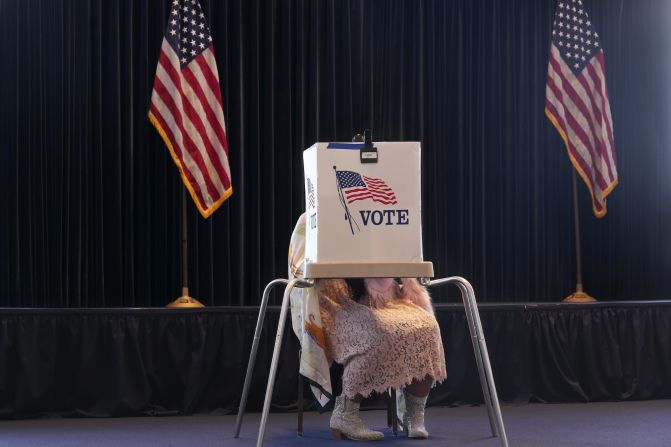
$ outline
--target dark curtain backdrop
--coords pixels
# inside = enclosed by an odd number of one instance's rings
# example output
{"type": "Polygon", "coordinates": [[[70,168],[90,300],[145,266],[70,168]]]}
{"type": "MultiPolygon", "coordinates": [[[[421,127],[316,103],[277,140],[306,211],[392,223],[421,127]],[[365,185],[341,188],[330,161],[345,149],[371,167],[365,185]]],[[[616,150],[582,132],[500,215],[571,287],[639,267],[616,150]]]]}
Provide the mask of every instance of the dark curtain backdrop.
{"type": "MultiPolygon", "coordinates": [[[[189,204],[190,284],[192,294],[208,305],[258,304],[264,282],[285,275],[287,244],[294,222],[303,209],[302,150],[316,141],[349,140],[355,132],[370,126],[376,140],[421,140],[423,147],[424,249],[439,275],[461,275],[471,279],[481,301],[557,301],[573,291],[575,278],[570,165],[559,136],[544,116],[544,91],[553,6],[551,0],[299,1],[201,0],[212,30],[221,79],[235,195],[206,221],[189,204]]],[[[179,227],[180,179],[168,153],[145,116],[170,1],[1,0],[0,5],[0,254],[0,306],[162,306],[180,293],[179,227]]],[[[604,45],[620,178],[603,221],[592,216],[586,187],[580,185],[584,278],[587,291],[601,300],[663,299],[671,296],[671,222],[670,43],[671,3],[665,0],[584,0],[604,45]]]]}

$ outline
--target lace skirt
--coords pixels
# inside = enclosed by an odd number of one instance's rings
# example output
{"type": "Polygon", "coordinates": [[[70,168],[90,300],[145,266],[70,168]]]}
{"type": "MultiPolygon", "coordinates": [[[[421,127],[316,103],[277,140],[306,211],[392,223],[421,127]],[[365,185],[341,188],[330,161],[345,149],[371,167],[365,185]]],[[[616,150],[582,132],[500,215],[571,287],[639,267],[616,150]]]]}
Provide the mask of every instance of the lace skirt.
{"type": "Polygon", "coordinates": [[[342,382],[343,394],[351,399],[358,394],[365,397],[374,392],[383,392],[390,387],[398,389],[411,383],[414,379],[421,380],[430,375],[438,383],[446,378],[445,357],[438,324],[434,316],[408,300],[398,299],[379,308],[373,308],[353,301],[349,296],[349,290],[343,280],[327,280],[322,284],[319,296],[326,345],[330,358],[344,366],[342,382]]]}

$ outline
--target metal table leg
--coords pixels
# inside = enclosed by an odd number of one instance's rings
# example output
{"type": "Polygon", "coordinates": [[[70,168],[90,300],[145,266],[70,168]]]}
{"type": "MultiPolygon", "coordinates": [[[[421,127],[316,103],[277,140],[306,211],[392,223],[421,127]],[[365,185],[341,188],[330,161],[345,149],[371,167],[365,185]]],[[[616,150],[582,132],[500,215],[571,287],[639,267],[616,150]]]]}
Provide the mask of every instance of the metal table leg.
{"type": "Polygon", "coordinates": [[[289,297],[291,290],[295,287],[305,288],[314,286],[315,282],[312,280],[294,279],[290,281],[287,279],[276,279],[269,282],[263,292],[263,296],[259,310],[259,315],[254,333],[254,340],[252,344],[252,351],[249,356],[249,362],[247,365],[247,373],[242,391],[242,396],[238,410],[238,415],[235,422],[235,433],[233,437],[236,438],[240,436],[240,429],[247,404],[247,398],[251,381],[262,329],[271,289],[279,284],[287,284],[282,301],[282,307],[280,311],[280,318],[275,339],[275,348],[273,351],[273,358],[270,367],[270,375],[261,417],[261,426],[259,430],[259,437],[256,443],[259,447],[263,445],[263,438],[268,420],[268,412],[275,382],[275,377],[277,373],[277,363],[279,359],[287,313],[289,306],[289,297]]]}
{"type": "MultiPolygon", "coordinates": [[[[282,340],[286,322],[286,317],[289,305],[289,299],[291,291],[300,280],[294,279],[289,282],[284,293],[275,342],[269,377],[266,392],[257,442],[256,447],[262,447],[263,443],[274,385],[281,348],[282,340]]],[[[312,285],[312,283],[308,283],[301,281],[302,284],[307,284],[312,285]]]]}
{"type": "Polygon", "coordinates": [[[284,279],[275,279],[267,284],[264,290],[261,302],[251,351],[244,383],[242,395],[236,420],[234,438],[238,438],[246,406],[251,380],[256,358],[259,343],[263,325],[270,292],[273,287],[280,284],[288,284],[290,280],[284,279]]]}
{"type": "Polygon", "coordinates": [[[508,443],[492,372],[490,361],[473,289],[468,281],[460,277],[450,277],[431,281],[422,279],[422,284],[428,287],[452,283],[459,287],[464,305],[472,341],[485,402],[488,413],[492,435],[496,437],[498,432],[503,447],[508,447],[508,443]]]}
{"type": "Polygon", "coordinates": [[[496,437],[499,433],[489,385],[486,375],[483,359],[483,355],[480,343],[480,339],[485,340],[482,331],[478,331],[475,319],[477,316],[477,305],[473,303],[472,296],[467,288],[461,283],[456,283],[460,290],[465,308],[468,325],[479,374],[482,389],[486,407],[488,414],[492,436],[496,437]]]}

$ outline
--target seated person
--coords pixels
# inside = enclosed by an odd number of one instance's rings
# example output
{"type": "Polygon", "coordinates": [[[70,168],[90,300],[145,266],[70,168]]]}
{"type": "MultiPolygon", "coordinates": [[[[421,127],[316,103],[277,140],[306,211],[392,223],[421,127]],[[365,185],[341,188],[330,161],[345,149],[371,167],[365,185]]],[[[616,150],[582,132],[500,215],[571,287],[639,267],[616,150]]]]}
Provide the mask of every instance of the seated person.
{"type": "MultiPolygon", "coordinates": [[[[410,438],[428,438],[428,433],[424,426],[424,410],[430,387],[446,378],[444,353],[439,329],[427,291],[416,279],[368,278],[364,279],[318,279],[313,292],[317,296],[326,355],[331,360],[343,365],[342,394],[336,398],[335,407],[330,420],[330,427],[333,437],[360,440],[375,440],[383,438],[383,433],[371,430],[364,425],[359,414],[359,403],[373,392],[383,393],[390,387],[405,390],[406,412],[401,423],[410,438]]],[[[301,271],[303,242],[300,237],[305,234],[305,214],[296,225],[290,250],[290,267],[294,276],[299,276],[301,271]]]]}

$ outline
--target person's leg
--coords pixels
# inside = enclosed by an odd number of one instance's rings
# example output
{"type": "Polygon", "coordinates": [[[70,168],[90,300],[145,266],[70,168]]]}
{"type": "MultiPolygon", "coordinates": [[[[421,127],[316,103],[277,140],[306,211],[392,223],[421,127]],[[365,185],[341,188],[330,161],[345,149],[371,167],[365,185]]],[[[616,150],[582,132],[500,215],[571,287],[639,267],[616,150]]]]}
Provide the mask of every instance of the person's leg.
{"type": "Polygon", "coordinates": [[[427,375],[423,380],[419,381],[415,378],[412,383],[406,387],[406,391],[417,397],[425,397],[428,395],[434,380],[432,377],[427,375]]]}

